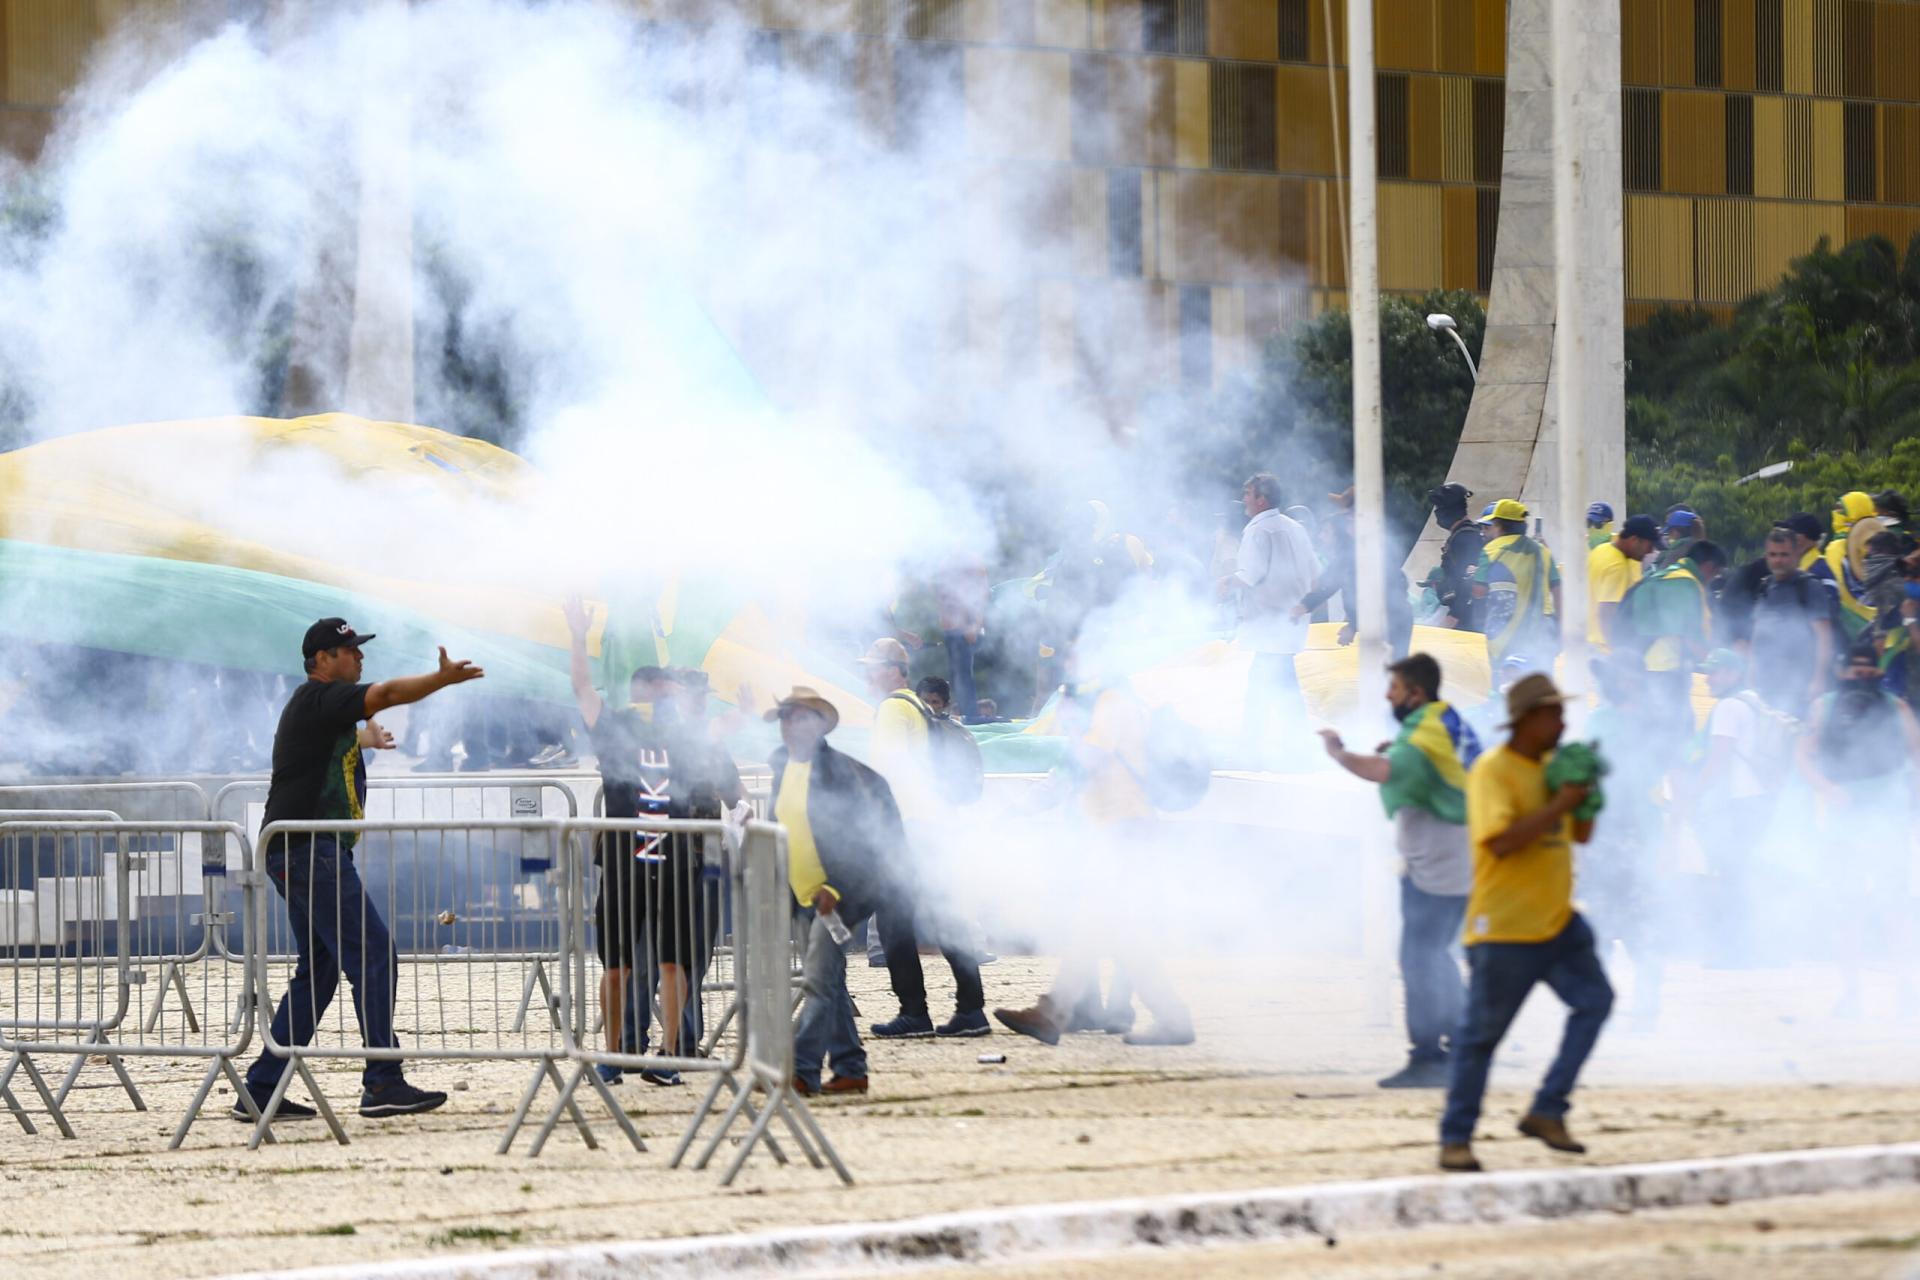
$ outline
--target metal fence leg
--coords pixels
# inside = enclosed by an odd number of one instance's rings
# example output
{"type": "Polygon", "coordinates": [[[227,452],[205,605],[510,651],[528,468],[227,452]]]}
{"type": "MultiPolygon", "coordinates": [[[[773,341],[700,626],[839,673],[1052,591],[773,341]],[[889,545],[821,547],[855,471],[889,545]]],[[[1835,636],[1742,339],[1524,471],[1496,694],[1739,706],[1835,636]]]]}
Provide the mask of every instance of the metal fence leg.
{"type": "Polygon", "coordinates": [[[10,1087],[10,1081],[16,1069],[20,1055],[17,1051],[9,1057],[4,1073],[0,1075],[0,1101],[3,1101],[15,1119],[27,1135],[36,1135],[38,1130],[10,1087]]]}
{"type": "Polygon", "coordinates": [[[730,1002],[722,1017],[708,1035],[702,1049],[708,1056],[712,1056],[714,1048],[724,1034],[727,1028],[741,1012],[741,1001],[737,998],[730,1002]]]}
{"type": "MultiPolygon", "coordinates": [[[[556,1126],[563,1108],[570,1113],[575,1123],[584,1133],[587,1127],[583,1116],[574,1100],[575,1094],[583,1080],[591,1084],[602,1100],[608,1112],[628,1138],[636,1151],[645,1152],[647,1148],[642,1138],[603,1080],[587,1064],[580,1064],[561,1090],[560,1098],[548,1115],[529,1150],[529,1155],[538,1156],[556,1126]]],[[[557,1069],[554,1083],[560,1084],[557,1069]]]]}
{"type": "Polygon", "coordinates": [[[295,1056],[292,1060],[294,1068],[300,1075],[308,1090],[314,1106],[340,1145],[349,1145],[348,1137],[303,1057],[295,1056]]]}
{"type": "MultiPolygon", "coordinates": [[[[539,1062],[496,1152],[500,1155],[508,1154],[517,1134],[524,1126],[543,1080],[551,1080],[557,1093],[564,1093],[566,1086],[552,1058],[543,1058],[539,1062]]],[[[566,1105],[571,1118],[588,1149],[598,1149],[599,1144],[596,1137],[576,1104],[568,1101],[566,1105]]],[[[537,1156],[540,1150],[536,1146],[529,1153],[537,1156]]]]}
{"type": "Polygon", "coordinates": [[[721,1178],[720,1185],[724,1187],[731,1185],[755,1145],[765,1136],[778,1106],[777,1094],[760,1112],[721,1178]]]}
{"type": "Polygon", "coordinates": [[[44,1077],[27,1053],[22,1050],[15,1050],[14,1058],[26,1073],[50,1116],[63,1136],[70,1139],[76,1136],[60,1105],[49,1088],[44,1077]]]}
{"type": "MultiPolygon", "coordinates": [[[[148,1109],[119,1055],[111,1052],[111,1045],[103,1031],[95,1030],[86,1043],[100,1046],[107,1050],[104,1055],[136,1112],[144,1112],[148,1109]]],[[[57,1093],[57,1100],[63,1105],[85,1066],[89,1054],[76,1054],[74,1063],[65,1076],[57,1093]]]]}
{"type": "Polygon", "coordinates": [[[512,1028],[516,1033],[523,1030],[536,986],[542,994],[545,1007],[555,1029],[560,1029],[560,1021],[554,993],[546,971],[544,960],[536,960],[527,976],[512,1028]]]}
{"type": "MultiPolygon", "coordinates": [[[[194,1096],[171,1137],[168,1150],[177,1150],[183,1143],[220,1074],[221,1067],[227,1064],[226,1058],[216,1058],[209,1066],[194,1096]]],[[[257,1120],[258,1112],[246,1090],[242,1086],[239,1090],[239,1096],[257,1120]]]]}
{"type": "Polygon", "coordinates": [[[182,966],[176,961],[167,961],[163,967],[155,1001],[142,1024],[142,1034],[148,1035],[152,1034],[161,1016],[169,988],[178,992],[183,1015],[187,1029],[197,1035],[201,1029],[183,975],[182,966]]]}
{"type": "Polygon", "coordinates": [[[815,1121],[803,1099],[787,1088],[783,1105],[790,1116],[797,1115],[800,1121],[818,1144],[822,1153],[845,1185],[853,1185],[854,1180],[835,1149],[815,1121]]]}
{"type": "Polygon", "coordinates": [[[750,1076],[747,1081],[737,1087],[735,1096],[719,1125],[692,1166],[696,1171],[705,1169],[722,1143],[726,1134],[750,1104],[750,1096],[756,1084],[750,1076]]]}
{"type": "Polygon", "coordinates": [[[668,1163],[668,1168],[678,1168],[690,1149],[700,1129],[712,1113],[716,1101],[722,1089],[735,1083],[732,1071],[723,1070],[715,1074],[714,1081],[697,1107],[689,1124],[684,1131],[668,1163]]]}

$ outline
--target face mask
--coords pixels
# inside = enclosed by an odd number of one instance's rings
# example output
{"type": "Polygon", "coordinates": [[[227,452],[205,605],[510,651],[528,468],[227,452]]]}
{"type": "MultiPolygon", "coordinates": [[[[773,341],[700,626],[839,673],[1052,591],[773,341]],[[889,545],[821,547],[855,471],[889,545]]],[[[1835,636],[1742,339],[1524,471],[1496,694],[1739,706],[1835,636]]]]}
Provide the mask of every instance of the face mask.
{"type": "Polygon", "coordinates": [[[1842,511],[1835,509],[1831,515],[1831,525],[1832,531],[1836,536],[1845,537],[1852,526],[1852,522],[1842,511]]]}
{"type": "Polygon", "coordinates": [[[1397,722],[1404,722],[1418,709],[1417,705],[1405,703],[1393,703],[1389,705],[1393,716],[1397,722]]]}

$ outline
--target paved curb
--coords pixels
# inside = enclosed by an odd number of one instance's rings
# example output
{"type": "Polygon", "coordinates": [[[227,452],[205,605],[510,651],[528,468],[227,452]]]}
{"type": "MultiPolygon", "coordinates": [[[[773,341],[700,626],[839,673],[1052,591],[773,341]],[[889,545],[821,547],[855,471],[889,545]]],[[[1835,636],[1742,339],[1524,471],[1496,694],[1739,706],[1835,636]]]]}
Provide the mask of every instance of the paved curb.
{"type": "Polygon", "coordinates": [[[943,1265],[1043,1261],[1050,1256],[1251,1243],[1317,1236],[1332,1241],[1345,1234],[1576,1217],[1920,1184],[1920,1143],[1895,1145],[1812,1150],[1614,1167],[1405,1178],[1234,1192],[1030,1206],[949,1214],[893,1222],[851,1224],[740,1234],[254,1273],[228,1280],[350,1280],[630,1280],[634,1277],[812,1276],[866,1272],[902,1272],[943,1265]]]}

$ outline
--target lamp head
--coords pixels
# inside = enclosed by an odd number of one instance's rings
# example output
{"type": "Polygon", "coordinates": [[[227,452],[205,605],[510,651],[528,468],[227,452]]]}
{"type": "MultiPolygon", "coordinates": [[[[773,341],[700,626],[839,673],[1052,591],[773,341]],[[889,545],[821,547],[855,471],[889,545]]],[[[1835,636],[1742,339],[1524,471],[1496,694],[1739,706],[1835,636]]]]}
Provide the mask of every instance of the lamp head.
{"type": "Polygon", "coordinates": [[[1457,326],[1453,317],[1446,314],[1436,313],[1427,315],[1426,322],[1430,328],[1437,331],[1444,330],[1456,330],[1457,326]]]}

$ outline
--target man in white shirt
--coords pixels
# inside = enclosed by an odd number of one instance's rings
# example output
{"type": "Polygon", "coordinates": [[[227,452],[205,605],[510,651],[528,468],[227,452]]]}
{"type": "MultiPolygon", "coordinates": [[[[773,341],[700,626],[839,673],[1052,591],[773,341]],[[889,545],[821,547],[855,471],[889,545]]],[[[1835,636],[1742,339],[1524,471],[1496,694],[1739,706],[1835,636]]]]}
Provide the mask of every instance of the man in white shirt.
{"type": "Polygon", "coordinates": [[[1243,488],[1243,508],[1250,519],[1240,541],[1235,572],[1216,583],[1219,595],[1239,594],[1241,615],[1236,639],[1255,653],[1248,683],[1245,729],[1254,744],[1269,742],[1275,718],[1299,722],[1304,715],[1293,657],[1305,647],[1309,623],[1305,615],[1295,616],[1295,606],[1314,588],[1317,564],[1308,536],[1300,524],[1280,513],[1281,489],[1277,476],[1262,472],[1248,478],[1243,488]]]}

